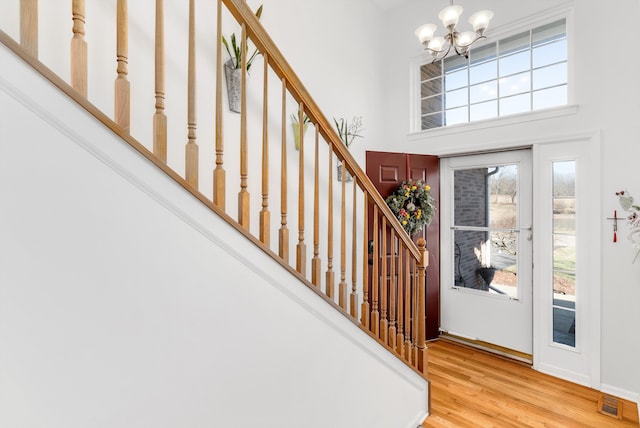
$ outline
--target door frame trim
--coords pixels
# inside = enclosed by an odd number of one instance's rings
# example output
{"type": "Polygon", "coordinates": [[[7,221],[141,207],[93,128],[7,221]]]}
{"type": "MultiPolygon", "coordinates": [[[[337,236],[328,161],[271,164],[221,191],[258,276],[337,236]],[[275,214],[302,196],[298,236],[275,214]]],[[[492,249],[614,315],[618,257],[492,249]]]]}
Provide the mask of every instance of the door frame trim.
{"type": "MultiPolygon", "coordinates": [[[[599,390],[601,389],[601,366],[602,350],[601,346],[602,286],[602,250],[601,245],[602,227],[600,219],[603,215],[601,202],[602,188],[601,169],[599,163],[601,156],[601,130],[576,134],[545,138],[533,147],[534,172],[542,173],[544,164],[558,159],[561,155],[550,155],[546,153],[561,145],[573,145],[578,148],[572,156],[580,159],[584,168],[588,169],[587,182],[577,183],[577,197],[588,192],[588,198],[583,204],[583,224],[587,230],[577,231],[577,237],[580,241],[578,259],[577,276],[584,278],[586,289],[581,289],[581,293],[587,297],[581,300],[586,301],[581,327],[585,330],[580,349],[566,349],[568,355],[583,354],[585,370],[580,372],[569,369],[559,360],[553,361],[545,352],[550,346],[561,351],[563,347],[549,342],[548,322],[545,318],[550,306],[545,290],[541,287],[534,287],[534,369],[561,378],[599,390]]],[[[543,177],[538,177],[534,182],[534,231],[548,229],[548,213],[544,213],[544,198],[549,196],[542,187],[543,177]]],[[[548,274],[549,252],[544,250],[542,235],[536,241],[534,232],[534,265],[539,267],[534,270],[534,285],[544,282],[543,274],[548,274]]]]}

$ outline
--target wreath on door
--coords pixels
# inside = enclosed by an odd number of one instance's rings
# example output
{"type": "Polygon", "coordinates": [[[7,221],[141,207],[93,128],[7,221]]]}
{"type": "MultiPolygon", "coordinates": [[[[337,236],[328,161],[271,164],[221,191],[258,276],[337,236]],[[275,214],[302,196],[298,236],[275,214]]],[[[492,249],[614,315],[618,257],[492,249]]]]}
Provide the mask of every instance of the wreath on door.
{"type": "Polygon", "coordinates": [[[413,236],[430,224],[435,212],[435,201],[431,195],[431,187],[421,180],[411,180],[402,182],[394,192],[386,198],[386,202],[389,207],[410,237],[413,236]]]}

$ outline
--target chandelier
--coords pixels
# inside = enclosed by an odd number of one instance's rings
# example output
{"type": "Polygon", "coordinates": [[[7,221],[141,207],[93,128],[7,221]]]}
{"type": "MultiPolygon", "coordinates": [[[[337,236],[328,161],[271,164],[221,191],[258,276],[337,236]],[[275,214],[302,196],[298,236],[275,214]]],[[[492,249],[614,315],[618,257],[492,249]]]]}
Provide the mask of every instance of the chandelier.
{"type": "Polygon", "coordinates": [[[437,26],[434,24],[425,24],[416,29],[415,33],[423,46],[432,56],[434,63],[445,58],[452,50],[457,54],[467,58],[471,45],[482,39],[487,39],[484,35],[490,21],[493,17],[493,12],[489,10],[484,10],[474,13],[469,19],[469,23],[473,26],[473,31],[469,31],[459,32],[456,27],[463,10],[462,6],[454,5],[452,0],[449,6],[441,10],[438,17],[442,22],[447,31],[446,36],[434,36],[437,26]]]}

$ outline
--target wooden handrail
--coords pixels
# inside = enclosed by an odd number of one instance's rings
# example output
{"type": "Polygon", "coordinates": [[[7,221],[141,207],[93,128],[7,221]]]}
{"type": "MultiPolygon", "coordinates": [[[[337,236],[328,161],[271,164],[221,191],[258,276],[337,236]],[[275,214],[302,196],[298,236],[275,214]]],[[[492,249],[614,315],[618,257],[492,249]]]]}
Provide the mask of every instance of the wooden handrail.
{"type": "Polygon", "coordinates": [[[271,67],[278,77],[287,81],[289,92],[296,101],[305,106],[305,113],[318,128],[321,135],[327,142],[333,143],[333,151],[355,176],[361,189],[369,194],[371,202],[377,205],[383,216],[387,218],[399,237],[408,248],[414,258],[418,260],[420,256],[418,248],[406,233],[395,217],[373,184],[341,141],[337,132],[329,121],[324,115],[303,84],[253,12],[244,0],[222,0],[236,20],[245,25],[247,34],[259,51],[268,53],[271,67]]]}

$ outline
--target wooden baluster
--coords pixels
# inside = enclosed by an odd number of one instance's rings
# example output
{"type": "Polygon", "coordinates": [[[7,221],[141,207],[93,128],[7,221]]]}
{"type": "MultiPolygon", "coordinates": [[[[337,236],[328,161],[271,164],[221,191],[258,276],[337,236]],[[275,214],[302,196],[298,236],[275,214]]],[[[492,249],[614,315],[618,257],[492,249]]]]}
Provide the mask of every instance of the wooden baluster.
{"type": "Polygon", "coordinates": [[[363,239],[364,243],[363,248],[363,300],[361,310],[361,323],[366,328],[370,328],[370,319],[369,288],[368,280],[369,260],[369,251],[368,210],[368,193],[364,190],[363,219],[363,239]]]}
{"type": "Polygon", "coordinates": [[[188,122],[188,141],[185,148],[185,178],[188,183],[197,190],[198,187],[198,154],[199,150],[196,141],[196,129],[197,125],[196,112],[196,52],[195,45],[196,41],[195,36],[195,0],[189,0],[189,30],[188,53],[188,110],[187,114],[188,122]]]}
{"type": "Polygon", "coordinates": [[[282,137],[281,148],[281,226],[279,232],[279,257],[284,260],[288,265],[289,261],[289,232],[287,226],[287,162],[286,139],[286,106],[287,86],[285,78],[282,78],[282,100],[281,123],[281,133],[282,137]]]}
{"type": "Polygon", "coordinates": [[[85,33],[85,0],[72,0],[73,36],[71,42],[71,66],[70,81],[73,88],[86,98],[88,93],[88,63],[87,44],[84,37],[85,33]]]}
{"type": "Polygon", "coordinates": [[[340,245],[341,257],[340,273],[339,294],[339,306],[346,310],[347,304],[347,295],[346,272],[346,179],[347,171],[345,162],[343,160],[342,165],[341,188],[341,228],[340,239],[341,247],[340,245]]]}
{"type": "Polygon", "coordinates": [[[223,136],[223,115],[222,100],[223,94],[222,90],[223,68],[223,64],[222,57],[223,53],[222,36],[222,0],[217,0],[217,22],[216,45],[216,102],[215,125],[215,136],[216,166],[213,172],[213,203],[224,211],[226,208],[226,173],[223,167],[223,155],[224,151],[223,136]]]}
{"type": "Polygon", "coordinates": [[[411,261],[410,254],[407,248],[404,248],[405,263],[404,278],[404,291],[405,301],[404,305],[405,315],[404,329],[405,327],[404,348],[405,360],[411,364],[411,352],[412,348],[411,339],[412,324],[411,322],[412,318],[411,313],[412,309],[411,286],[411,261]]]}
{"type": "Polygon", "coordinates": [[[357,291],[357,177],[354,175],[353,182],[353,192],[352,209],[353,213],[352,224],[352,270],[352,291],[350,297],[350,313],[353,318],[357,319],[358,315],[357,300],[358,300],[357,291]]]}
{"type": "Polygon", "coordinates": [[[117,45],[116,49],[117,61],[117,75],[114,86],[114,107],[115,121],[126,133],[130,133],[130,83],[127,78],[128,71],[127,67],[128,63],[128,13],[127,0],[117,0],[117,45]]]}
{"type": "Polygon", "coordinates": [[[371,321],[370,319],[372,333],[377,336],[379,335],[380,319],[380,315],[378,306],[379,288],[379,277],[378,273],[379,261],[379,257],[378,244],[380,231],[379,230],[378,209],[377,205],[374,205],[373,218],[373,255],[372,288],[372,304],[371,321]]]}
{"type": "Polygon", "coordinates": [[[412,334],[411,357],[411,364],[417,368],[417,364],[418,350],[417,345],[418,333],[418,310],[417,273],[417,268],[415,259],[412,259],[412,273],[413,277],[412,286],[412,334]]]}
{"type": "Polygon", "coordinates": [[[334,298],[334,294],[335,274],[333,270],[333,243],[334,239],[333,228],[333,170],[332,168],[334,155],[333,150],[333,144],[329,141],[329,155],[328,188],[328,223],[327,252],[327,261],[326,284],[326,288],[325,292],[327,296],[333,300],[334,298]]]}
{"type": "MultiPolygon", "coordinates": [[[[313,252],[314,254],[312,261],[312,284],[320,288],[321,264],[321,260],[319,256],[319,209],[320,211],[319,202],[319,129],[316,125],[315,142],[315,154],[314,177],[314,248],[313,252]]],[[[299,128],[304,126],[302,124],[299,128]]]]}
{"type": "Polygon", "coordinates": [[[299,134],[300,147],[299,152],[299,177],[298,190],[299,194],[298,199],[298,243],[296,249],[296,270],[304,276],[306,275],[306,246],[304,240],[304,204],[305,192],[304,169],[304,125],[304,107],[303,103],[300,103],[298,112],[299,134]]]}
{"type": "Polygon", "coordinates": [[[155,112],[153,118],[153,154],[165,164],[167,159],[167,119],[165,113],[165,50],[164,27],[164,0],[156,0],[155,43],[155,112]]]}
{"type": "Polygon", "coordinates": [[[250,226],[250,195],[247,190],[248,184],[248,157],[247,134],[247,94],[246,88],[247,72],[246,68],[247,56],[247,41],[246,26],[243,22],[242,27],[241,44],[241,50],[244,54],[241,55],[241,90],[240,145],[240,185],[241,189],[238,195],[238,221],[241,226],[248,230],[250,226]]]}
{"type": "Polygon", "coordinates": [[[397,271],[398,276],[397,283],[397,304],[398,308],[397,313],[397,322],[398,326],[396,340],[396,352],[399,354],[400,358],[404,358],[404,311],[405,313],[404,304],[404,288],[403,261],[404,247],[401,241],[399,241],[397,271]]]}
{"type": "Polygon", "coordinates": [[[264,72],[263,95],[263,128],[262,167],[262,209],[260,213],[260,239],[268,248],[270,245],[270,213],[268,208],[269,188],[269,166],[268,143],[268,72],[269,58],[267,53],[263,54],[264,62],[264,72]]]}
{"type": "Polygon", "coordinates": [[[395,232],[391,227],[390,254],[390,271],[389,294],[389,345],[394,351],[396,347],[396,336],[397,332],[396,323],[396,297],[397,281],[395,269],[396,257],[396,237],[395,232]]]}
{"type": "Polygon", "coordinates": [[[36,58],[38,57],[38,0],[20,0],[20,42],[22,47],[31,55],[36,58]]]}
{"type": "Polygon", "coordinates": [[[426,338],[425,334],[426,330],[426,277],[426,269],[428,265],[428,253],[425,248],[426,244],[425,238],[420,238],[417,243],[421,258],[417,267],[418,271],[417,286],[417,336],[417,369],[422,373],[426,373],[427,369],[427,355],[426,338]]]}
{"type": "Polygon", "coordinates": [[[387,316],[388,288],[388,272],[387,267],[388,263],[387,244],[387,219],[383,215],[382,220],[382,230],[381,235],[382,243],[382,247],[381,251],[382,257],[381,286],[381,295],[380,297],[381,303],[380,337],[384,344],[388,344],[388,320],[387,316]]]}

